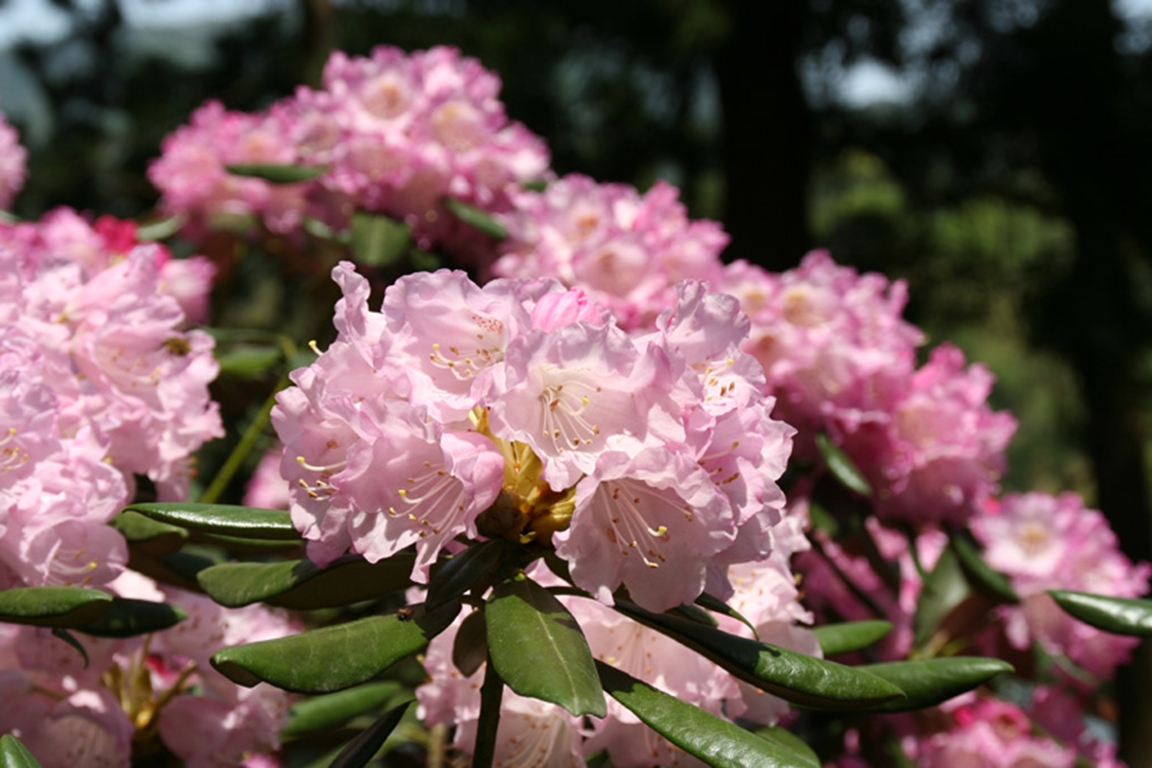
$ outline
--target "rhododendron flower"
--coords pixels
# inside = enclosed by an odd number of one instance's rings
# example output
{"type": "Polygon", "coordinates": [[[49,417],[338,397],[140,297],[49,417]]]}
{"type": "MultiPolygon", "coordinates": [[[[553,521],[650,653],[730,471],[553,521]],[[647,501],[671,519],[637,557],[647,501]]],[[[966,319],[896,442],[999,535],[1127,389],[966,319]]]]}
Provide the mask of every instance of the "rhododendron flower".
{"type": "Polygon", "coordinates": [[[745,327],[735,302],[690,283],[679,289],[678,302],[649,334],[630,338],[585,294],[548,280],[497,280],[480,289],[459,272],[408,275],[387,288],[380,313],[367,309],[368,285],[347,263],[333,271],[345,295],[336,307],[337,340],[308,368],[292,373],[296,387],[282,393],[272,419],[287,450],[280,471],[292,483],[292,520],[309,541],[309,556],[323,565],[350,549],[374,562],[415,544],[418,558],[413,576],[422,581],[441,547],[460,534],[551,544],[570,565],[574,583],[607,601],[622,583],[643,606],[660,611],[697,597],[715,573],[722,593],[728,564],[767,557],[784,498],[776,484],[790,450],[792,428],[770,418],[760,368],[738,348],[745,327]]]}
{"type": "Polygon", "coordinates": [[[778,275],[739,261],[725,268],[717,289],[735,296],[751,320],[751,332],[743,347],[763,364],[771,390],[778,398],[778,415],[804,432],[853,430],[858,424],[884,418],[892,391],[899,390],[915,366],[915,349],[923,340],[923,334],[900,317],[908,298],[906,284],[872,273],[860,275],[852,268],[836,265],[826,251],[814,251],[805,256],[800,266],[778,275]]]}
{"type": "Polygon", "coordinates": [[[19,142],[18,132],[7,121],[2,113],[0,113],[0,210],[7,209],[18,191],[22,188],[26,175],[27,151],[19,142]]]}
{"type": "Polygon", "coordinates": [[[447,46],[409,54],[395,47],[379,46],[366,58],[335,52],[325,66],[321,90],[302,87],[264,113],[232,113],[212,101],[195,112],[190,123],[165,139],[162,157],[150,167],[149,177],[162,193],[161,206],[168,212],[186,214],[197,228],[234,217],[259,217],[270,230],[280,233],[296,232],[304,216],[315,216],[338,229],[346,227],[355,209],[389,214],[408,223],[422,249],[439,245],[464,258],[491,251],[492,241],[450,213],[443,203],[447,197],[496,213],[511,209],[510,194],[520,183],[545,177],[550,159],[543,141],[518,123],[510,122],[499,99],[500,80],[476,61],[447,46]],[[276,184],[228,173],[227,164],[306,165],[325,170],[314,180],[293,184],[276,184]]]}
{"type": "Polygon", "coordinates": [[[588,177],[572,174],[552,183],[542,192],[521,191],[514,196],[515,211],[502,217],[510,236],[501,246],[502,255],[492,268],[495,275],[524,278],[544,275],[558,279],[566,285],[585,289],[594,300],[610,309],[625,330],[644,328],[676,301],[674,286],[686,280],[717,281],[721,273],[719,254],[729,239],[716,222],[690,221],[674,187],[661,181],[644,195],[623,184],[598,184],[588,177]]]}
{"type": "Polygon", "coordinates": [[[1139,597],[1147,592],[1152,566],[1146,563],[1134,565],[1120,551],[1116,538],[1100,511],[1087,509],[1079,496],[1070,492],[1057,496],[1038,493],[1005,496],[997,503],[989,503],[972,522],[972,531],[986,548],[985,558],[990,565],[1006,574],[1023,603],[1000,608],[1009,641],[1017,648],[1025,648],[1037,640],[1052,653],[1064,655],[1088,671],[1103,678],[1110,677],[1138,643],[1137,638],[1106,633],[1070,617],[1055,605],[1045,591],[1053,589],[1084,591],[1118,597],[1139,597]]]}

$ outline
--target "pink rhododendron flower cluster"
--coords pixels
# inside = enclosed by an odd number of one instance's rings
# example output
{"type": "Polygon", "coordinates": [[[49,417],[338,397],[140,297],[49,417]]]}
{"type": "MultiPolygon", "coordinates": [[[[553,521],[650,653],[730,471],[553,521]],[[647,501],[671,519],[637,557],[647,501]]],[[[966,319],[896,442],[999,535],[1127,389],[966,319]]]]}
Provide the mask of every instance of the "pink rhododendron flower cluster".
{"type": "Polygon", "coordinates": [[[162,157],[150,167],[149,177],[162,193],[161,205],[170,212],[186,214],[202,223],[224,216],[257,216],[274,232],[289,233],[309,214],[339,228],[346,226],[354,209],[382,212],[402,219],[411,226],[421,248],[435,244],[466,247],[479,234],[459,222],[442,204],[446,196],[496,213],[510,208],[509,193],[521,182],[544,178],[550,160],[544,142],[516,122],[510,122],[499,99],[500,80],[477,62],[446,46],[408,54],[394,47],[379,46],[367,57],[350,57],[338,51],[327,62],[320,91],[303,87],[262,114],[231,113],[215,102],[198,109],[190,123],[165,139],[162,157]],[[327,170],[313,181],[279,186],[262,180],[231,175],[224,166],[231,164],[256,164],[321,166],[327,170]]]}
{"type": "Polygon", "coordinates": [[[1025,648],[1037,641],[1051,653],[1064,656],[1098,677],[1109,678],[1128,658],[1139,639],[1100,631],[1065,614],[1045,592],[1054,589],[1082,591],[1118,597],[1139,597],[1147,592],[1152,568],[1147,562],[1135,565],[1120,552],[1117,540],[1100,511],[1087,509],[1079,496],[1071,492],[1056,496],[1040,493],[1004,496],[998,503],[991,503],[971,522],[973,533],[985,545],[987,563],[1007,575],[1022,603],[1000,608],[1008,640],[1017,648],[1025,648]]]}
{"type": "Polygon", "coordinates": [[[721,274],[720,251],[727,245],[728,237],[715,221],[690,221],[674,187],[659,180],[645,195],[625,184],[600,184],[587,177],[574,174],[555,181],[542,192],[522,191],[514,196],[515,211],[502,217],[510,236],[500,247],[503,254],[491,269],[497,276],[522,278],[546,275],[586,291],[596,302],[608,307],[625,330],[647,328],[658,315],[676,303],[675,285],[687,279],[717,283],[721,274]]]}
{"type": "Polygon", "coordinates": [[[802,431],[852,430],[868,421],[885,420],[892,395],[901,388],[915,366],[915,349],[923,340],[923,334],[901,318],[907,299],[907,287],[902,281],[890,282],[880,274],[858,274],[853,268],[836,265],[826,251],[814,251],[806,255],[798,268],[777,274],[740,261],[727,267],[719,289],[736,296],[753,323],[745,348],[761,362],[778,401],[779,413],[802,431]]]}
{"type": "MultiPolygon", "coordinates": [[[[714,715],[768,725],[776,724],[789,712],[787,703],[741,682],[703,657],[661,633],[634,622],[597,601],[567,596],[559,598],[581,625],[594,657],[714,715]]],[[[631,712],[610,698],[606,718],[581,721],[558,706],[505,691],[496,748],[496,765],[552,766],[581,766],[589,756],[604,750],[618,768],[640,768],[653,765],[697,766],[703,764],[651,730],[631,712]]],[[[807,546],[798,525],[787,525],[779,538],[779,549],[763,564],[734,566],[731,578],[736,590],[730,604],[750,609],[746,615],[767,642],[820,657],[820,649],[811,630],[796,622],[810,623],[812,617],[797,602],[798,594],[787,564],[791,546],[807,546]]],[[[430,643],[424,663],[431,679],[417,690],[421,719],[430,724],[442,723],[455,726],[454,748],[470,754],[475,741],[483,667],[465,676],[452,662],[452,651],[463,616],[430,643]]],[[[718,616],[724,629],[750,637],[747,627],[728,616],[718,616]]],[[[560,583],[540,566],[529,572],[540,583],[560,583]]]]}
{"type": "MultiPolygon", "coordinates": [[[[203,311],[211,270],[203,260],[176,261],[157,245],[135,245],[132,228],[106,219],[93,228],[71,211],[58,210],[39,223],[0,225],[0,293],[3,297],[0,316],[8,341],[36,350],[29,357],[51,391],[53,407],[63,422],[59,428],[70,436],[90,431],[105,448],[100,458],[123,472],[130,486],[133,473],[149,477],[164,500],[184,497],[192,469],[191,454],[206,440],[223,434],[217,407],[210,399],[207,386],[217,373],[211,336],[185,328],[189,320],[185,310],[203,311]]],[[[12,454],[25,463],[33,456],[11,447],[12,454]]]]}
{"type": "Polygon", "coordinates": [[[16,194],[22,188],[26,175],[27,151],[19,142],[18,132],[7,121],[2,113],[0,113],[0,210],[7,209],[10,205],[16,194]]]}
{"type": "Polygon", "coordinates": [[[583,294],[547,280],[497,280],[480,289],[458,271],[408,275],[386,290],[382,312],[368,311],[368,283],[346,262],[333,271],[345,294],[336,309],[337,339],[312,366],[293,373],[296,387],[282,392],[272,418],[286,450],[280,473],[292,483],[292,519],[309,542],[309,557],[324,565],[350,549],[374,562],[414,544],[418,554],[413,576],[422,582],[441,548],[459,534],[549,543],[570,566],[573,582],[607,602],[622,583],[642,606],[660,611],[693,599],[705,589],[725,595],[727,565],[766,558],[784,499],[777,484],[791,447],[792,428],[771,418],[760,367],[737,348],[748,328],[733,299],[688,282],[679,289],[679,302],[644,336],[628,336],[583,294]]]}
{"type": "Polygon", "coordinates": [[[0,656],[0,730],[20,738],[45,768],[71,768],[75,766],[129,766],[132,755],[165,748],[191,768],[244,764],[256,752],[276,749],[292,697],[267,685],[245,690],[227,680],[210,666],[209,657],[219,646],[287,636],[297,628],[282,615],[257,607],[235,610],[223,609],[204,597],[170,587],[159,587],[139,575],[127,574],[108,586],[121,596],[169,602],[185,609],[190,617],[167,631],[121,640],[76,636],[88,655],[87,663],[77,650],[44,629],[0,624],[3,650],[0,656]]]}

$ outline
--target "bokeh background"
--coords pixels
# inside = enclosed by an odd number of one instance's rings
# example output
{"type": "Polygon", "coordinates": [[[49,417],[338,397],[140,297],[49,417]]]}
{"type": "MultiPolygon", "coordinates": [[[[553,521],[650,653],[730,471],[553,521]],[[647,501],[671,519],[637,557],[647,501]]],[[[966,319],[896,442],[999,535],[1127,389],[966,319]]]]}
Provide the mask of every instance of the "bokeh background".
{"type": "MultiPolygon", "coordinates": [[[[949,338],[998,377],[993,403],[1016,414],[1022,425],[1010,451],[1006,489],[1077,490],[1109,516],[1129,557],[1152,560],[1148,446],[1152,430],[1152,2],[1145,0],[644,0],[549,3],[514,0],[0,0],[0,105],[31,151],[30,177],[14,211],[31,219],[60,204],[123,217],[144,217],[157,200],[144,172],[165,137],[209,97],[241,111],[261,109],[302,83],[315,84],[331,49],[362,55],[382,42],[411,49],[451,43],[502,75],[507,112],[549,141],[556,170],[647,187],[659,177],[678,185],[693,216],[720,219],[734,238],[725,259],[744,258],[776,271],[791,268],[810,247],[830,248],[835,260],[910,282],[909,320],[925,328],[933,344],[949,338]]],[[[1135,706],[1126,719],[1150,710],[1135,706]]]]}

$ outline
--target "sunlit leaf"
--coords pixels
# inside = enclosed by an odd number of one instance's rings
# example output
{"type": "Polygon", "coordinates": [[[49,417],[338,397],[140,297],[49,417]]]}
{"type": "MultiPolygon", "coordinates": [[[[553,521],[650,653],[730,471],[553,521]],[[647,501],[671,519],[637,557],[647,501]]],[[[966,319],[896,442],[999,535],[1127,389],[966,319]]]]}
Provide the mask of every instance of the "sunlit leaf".
{"type": "Polygon", "coordinates": [[[506,229],[486,212],[476,207],[452,198],[444,198],[444,205],[450,212],[462,221],[477,230],[498,240],[506,239],[508,235],[506,229]]]}
{"type": "Polygon", "coordinates": [[[1053,590],[1048,593],[1064,611],[1081,621],[1108,632],[1125,635],[1142,636],[1152,635],[1152,600],[1142,599],[1119,598],[1074,591],[1053,590]]]}
{"type": "Polygon", "coordinates": [[[283,360],[283,352],[279,347],[259,346],[248,344],[233,346],[217,355],[217,360],[221,375],[247,379],[259,378],[268,375],[271,370],[283,360]]]}
{"type": "Polygon", "coordinates": [[[239,562],[218,564],[199,572],[197,578],[203,590],[217,602],[228,607],[239,607],[263,601],[274,605],[300,610],[342,606],[382,596],[409,587],[414,558],[412,554],[402,553],[372,564],[356,556],[336,561],[323,570],[307,559],[268,563],[239,562]]]}
{"type": "Polygon", "coordinates": [[[41,768],[40,764],[26,747],[15,737],[10,734],[0,735],[0,764],[5,768],[41,768]]]}
{"type": "Polygon", "coordinates": [[[240,506],[217,504],[202,504],[186,502],[155,502],[129,505],[126,509],[142,514],[152,519],[191,530],[227,536],[281,540],[299,539],[300,535],[293,526],[288,511],[262,509],[240,506]]]}
{"type": "Polygon", "coordinates": [[[810,768],[810,763],[793,751],[745,730],[730,722],[714,716],[604,663],[596,662],[605,691],[655,731],[683,750],[715,768],[745,768],[755,766],[766,768],[810,768]]]}
{"type": "Polygon", "coordinates": [[[0,591],[0,621],[19,624],[44,627],[75,628],[95,621],[110,608],[114,598],[111,594],[97,590],[79,587],[63,586],[37,586],[17,588],[0,591]]]}
{"type": "Polygon", "coordinates": [[[264,180],[276,184],[288,184],[304,182],[317,178],[327,172],[328,168],[324,166],[314,166],[279,164],[231,164],[225,166],[226,170],[233,175],[264,180]]]}
{"type": "Polygon", "coordinates": [[[838,623],[815,627],[813,631],[825,657],[857,651],[870,646],[882,639],[891,631],[893,626],[890,622],[881,620],[866,620],[862,621],[838,623]]]}
{"type": "Polygon", "coordinates": [[[368,763],[382,747],[385,741],[401,720],[411,701],[410,701],[391,710],[356,737],[344,748],[330,765],[330,768],[360,768],[368,763]]]}
{"type": "Polygon", "coordinates": [[[781,750],[790,754],[791,758],[795,760],[795,764],[805,766],[809,768],[820,768],[821,762],[817,754],[801,738],[785,728],[780,726],[772,726],[753,731],[756,735],[774,744],[781,750]]]}
{"type": "Polygon", "coordinates": [[[302,700],[293,705],[289,711],[288,722],[282,732],[283,736],[294,736],[337,727],[356,717],[374,710],[389,702],[404,690],[400,683],[393,681],[382,681],[369,683],[333,693],[302,700]]]}
{"type": "Polygon", "coordinates": [[[830,472],[840,483],[850,490],[865,496],[871,496],[873,492],[870,484],[863,474],[848,455],[836,445],[832,441],[826,434],[821,433],[816,435],[816,443],[830,472]]]}
{"type": "Polygon", "coordinates": [[[886,681],[854,668],[733,635],[668,614],[655,614],[622,600],[617,600],[615,607],[627,616],[666,634],[710,659],[737,677],[767,692],[798,704],[824,709],[861,709],[902,697],[902,691],[886,681]]]}
{"type": "Polygon", "coordinates": [[[600,718],[606,714],[606,704],[595,669],[591,652],[577,622],[556,598],[534,582],[524,579],[506,582],[496,587],[486,605],[485,614],[488,646],[492,662],[508,686],[518,694],[557,704],[575,715],[590,714],[600,718]]]}
{"type": "Polygon", "coordinates": [[[449,626],[459,610],[459,605],[451,605],[427,614],[419,607],[412,616],[403,615],[375,616],[282,638],[221,649],[210,660],[216,669],[238,684],[250,687],[262,681],[286,690],[304,693],[328,693],[351,687],[369,680],[403,659],[423,649],[431,639],[449,626]]]}
{"type": "Polygon", "coordinates": [[[76,627],[76,631],[95,636],[111,638],[125,638],[168,629],[188,617],[186,611],[176,606],[142,600],[116,597],[108,609],[96,621],[76,627]]]}
{"type": "Polygon", "coordinates": [[[184,528],[155,520],[136,512],[124,511],[117,515],[110,524],[123,535],[130,544],[149,555],[155,556],[169,554],[180,549],[188,538],[188,532],[184,528]]]}
{"type": "Polygon", "coordinates": [[[861,668],[874,675],[884,679],[904,690],[907,698],[877,706],[872,711],[895,712],[926,708],[936,705],[979,686],[1001,673],[1009,673],[1013,671],[1012,665],[999,659],[980,657],[943,657],[920,660],[895,662],[868,665],[861,668]]]}

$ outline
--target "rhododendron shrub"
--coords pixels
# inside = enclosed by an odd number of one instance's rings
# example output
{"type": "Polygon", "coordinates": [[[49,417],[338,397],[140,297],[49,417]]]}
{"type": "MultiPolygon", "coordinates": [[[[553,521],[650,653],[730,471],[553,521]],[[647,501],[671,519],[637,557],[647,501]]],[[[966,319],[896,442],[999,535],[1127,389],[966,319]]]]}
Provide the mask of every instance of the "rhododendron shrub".
{"type": "MultiPolygon", "coordinates": [[[[367,764],[379,750],[401,749],[404,761],[478,765],[1117,765],[1108,683],[1152,621],[1152,601],[1141,601],[1152,567],[1126,560],[1102,516],[1074,495],[998,495],[1015,418],[989,405],[994,376],[946,341],[924,349],[925,335],[903,317],[908,286],[812,252],[783,274],[720,259],[728,238],[716,222],[692,220],[670,183],[644,190],[551,171],[544,142],[507,116],[496,75],[450,47],[410,53],[382,46],[364,58],[333,53],[321,82],[252,114],[208,102],[168,137],[149,174],[171,219],[150,227],[58,208],[34,222],[0,221],[0,680],[0,753],[6,763],[54,765],[192,765],[367,764]],[[246,316],[238,257],[262,250],[288,267],[293,330],[197,326],[246,316]],[[183,245],[147,241],[166,228],[213,250],[212,263],[183,245]],[[307,304],[330,273],[337,286],[318,308],[307,304]]],[[[0,209],[22,184],[26,154],[0,120],[0,209]]]]}

